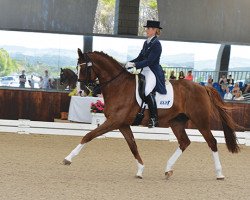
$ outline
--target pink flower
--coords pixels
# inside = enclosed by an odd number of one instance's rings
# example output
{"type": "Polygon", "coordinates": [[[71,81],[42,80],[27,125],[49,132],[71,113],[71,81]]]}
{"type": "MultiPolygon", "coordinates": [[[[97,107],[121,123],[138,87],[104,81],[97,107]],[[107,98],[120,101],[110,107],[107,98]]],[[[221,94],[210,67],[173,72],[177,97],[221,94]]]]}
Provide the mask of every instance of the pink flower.
{"type": "Polygon", "coordinates": [[[91,112],[96,113],[103,113],[104,107],[104,103],[102,101],[98,100],[97,101],[96,103],[91,103],[91,112]]]}

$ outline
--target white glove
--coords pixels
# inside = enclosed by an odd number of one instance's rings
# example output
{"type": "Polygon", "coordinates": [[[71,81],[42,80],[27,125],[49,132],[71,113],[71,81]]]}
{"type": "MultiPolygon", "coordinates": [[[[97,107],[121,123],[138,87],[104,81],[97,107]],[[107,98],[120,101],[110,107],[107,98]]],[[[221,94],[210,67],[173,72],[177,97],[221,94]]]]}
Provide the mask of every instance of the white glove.
{"type": "Polygon", "coordinates": [[[126,69],[129,69],[135,67],[135,63],[131,62],[127,62],[125,66],[126,69]]]}
{"type": "Polygon", "coordinates": [[[132,74],[138,74],[137,69],[134,67],[130,68],[128,68],[127,71],[132,74]]]}

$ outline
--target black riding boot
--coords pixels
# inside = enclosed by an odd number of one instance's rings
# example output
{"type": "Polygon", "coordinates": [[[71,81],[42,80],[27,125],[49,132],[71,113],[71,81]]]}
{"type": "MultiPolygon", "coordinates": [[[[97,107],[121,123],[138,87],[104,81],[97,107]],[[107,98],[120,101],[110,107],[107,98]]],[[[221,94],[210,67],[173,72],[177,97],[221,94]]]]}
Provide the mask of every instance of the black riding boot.
{"type": "Polygon", "coordinates": [[[155,95],[151,93],[146,97],[146,101],[148,105],[150,114],[150,118],[148,127],[151,128],[158,126],[158,119],[157,106],[155,98],[155,95]]]}

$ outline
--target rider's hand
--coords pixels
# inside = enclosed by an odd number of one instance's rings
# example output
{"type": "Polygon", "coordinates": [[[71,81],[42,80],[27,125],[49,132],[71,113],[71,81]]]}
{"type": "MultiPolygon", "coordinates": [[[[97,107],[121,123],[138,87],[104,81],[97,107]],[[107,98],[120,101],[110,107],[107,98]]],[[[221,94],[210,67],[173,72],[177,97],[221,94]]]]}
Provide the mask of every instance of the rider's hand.
{"type": "Polygon", "coordinates": [[[134,67],[135,67],[135,63],[131,62],[127,62],[125,66],[126,69],[130,69],[134,67]]]}

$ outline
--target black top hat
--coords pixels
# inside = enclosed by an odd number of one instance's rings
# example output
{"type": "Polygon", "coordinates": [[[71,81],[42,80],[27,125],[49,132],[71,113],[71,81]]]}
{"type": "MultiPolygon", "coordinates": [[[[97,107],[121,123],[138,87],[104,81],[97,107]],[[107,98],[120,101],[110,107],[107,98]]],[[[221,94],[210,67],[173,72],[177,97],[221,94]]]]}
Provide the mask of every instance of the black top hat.
{"type": "Polygon", "coordinates": [[[147,20],[147,24],[144,26],[142,27],[149,27],[162,29],[160,26],[160,22],[158,21],[151,20],[147,20]]]}

